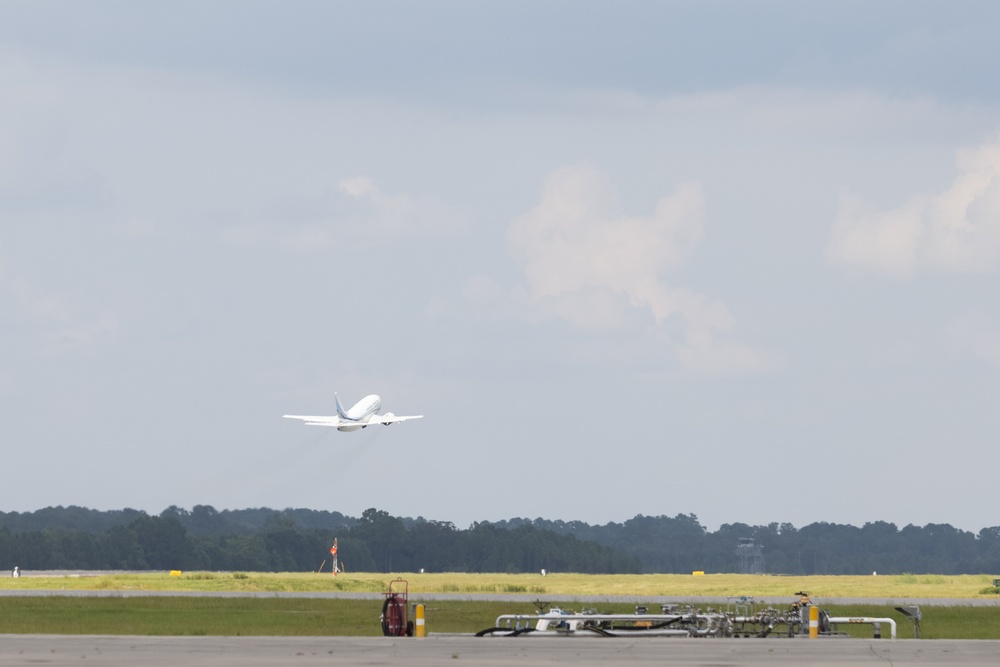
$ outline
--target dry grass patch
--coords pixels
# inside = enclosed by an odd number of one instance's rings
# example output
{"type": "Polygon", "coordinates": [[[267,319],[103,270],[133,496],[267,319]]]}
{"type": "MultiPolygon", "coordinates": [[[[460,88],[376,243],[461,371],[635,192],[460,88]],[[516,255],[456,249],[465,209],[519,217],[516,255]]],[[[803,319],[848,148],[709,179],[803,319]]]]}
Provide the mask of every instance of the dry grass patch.
{"type": "Polygon", "coordinates": [[[703,576],[681,575],[594,575],[570,573],[554,573],[544,577],[539,574],[467,573],[346,573],[335,577],[328,573],[255,573],[191,572],[175,577],[163,572],[136,574],[113,574],[93,576],[75,576],[0,578],[0,589],[249,592],[385,592],[389,581],[399,577],[408,581],[410,594],[429,593],[518,593],[548,597],[559,596],[607,595],[636,597],[677,596],[681,597],[747,595],[761,597],[792,596],[796,591],[804,590],[816,597],[933,598],[964,598],[993,597],[982,592],[992,584],[992,575],[961,575],[815,576],[708,574],[703,576]]]}

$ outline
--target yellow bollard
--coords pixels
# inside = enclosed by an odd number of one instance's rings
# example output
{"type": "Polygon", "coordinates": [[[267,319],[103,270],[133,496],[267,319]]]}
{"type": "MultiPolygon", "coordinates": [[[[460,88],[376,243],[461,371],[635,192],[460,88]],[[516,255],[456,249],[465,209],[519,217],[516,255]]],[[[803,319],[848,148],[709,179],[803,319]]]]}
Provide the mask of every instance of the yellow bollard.
{"type": "Polygon", "coordinates": [[[817,606],[811,605],[809,608],[809,638],[814,639],[818,637],[819,625],[819,610],[817,606]]]}
{"type": "Polygon", "coordinates": [[[415,610],[415,635],[417,639],[425,638],[425,606],[421,604],[417,604],[415,610]]]}

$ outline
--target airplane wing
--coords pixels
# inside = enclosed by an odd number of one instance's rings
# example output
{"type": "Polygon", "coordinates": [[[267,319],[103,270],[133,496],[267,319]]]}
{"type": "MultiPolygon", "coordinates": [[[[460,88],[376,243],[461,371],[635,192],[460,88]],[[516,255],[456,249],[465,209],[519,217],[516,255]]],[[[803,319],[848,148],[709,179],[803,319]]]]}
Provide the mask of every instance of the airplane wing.
{"type": "Polygon", "coordinates": [[[331,426],[335,427],[341,425],[342,422],[338,416],[311,416],[289,415],[283,415],[284,418],[296,419],[303,420],[306,425],[310,425],[331,426]]]}
{"type": "Polygon", "coordinates": [[[423,417],[423,415],[409,416],[398,416],[391,413],[387,413],[383,415],[374,415],[369,421],[370,424],[374,424],[379,423],[384,425],[414,419],[418,419],[423,417]]]}

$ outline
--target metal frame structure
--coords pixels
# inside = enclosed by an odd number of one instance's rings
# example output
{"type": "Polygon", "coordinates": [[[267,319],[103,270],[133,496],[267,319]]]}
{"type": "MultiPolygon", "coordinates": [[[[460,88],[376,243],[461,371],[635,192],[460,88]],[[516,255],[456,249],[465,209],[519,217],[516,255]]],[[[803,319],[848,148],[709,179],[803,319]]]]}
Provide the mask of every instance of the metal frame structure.
{"type": "Polygon", "coordinates": [[[479,632],[476,636],[582,636],[586,635],[609,637],[629,636],[700,637],[769,637],[847,636],[838,629],[838,624],[872,624],[875,638],[881,638],[881,624],[887,624],[891,630],[890,639],[896,639],[896,621],[891,618],[859,617],[831,617],[811,603],[806,594],[800,593],[801,599],[782,611],[771,607],[757,609],[754,599],[748,596],[729,597],[726,610],[708,608],[704,610],[672,604],[662,604],[661,613],[646,613],[646,606],[637,607],[636,614],[584,612],[576,612],[555,608],[534,614],[503,614],[497,617],[494,627],[479,632]]]}
{"type": "Polygon", "coordinates": [[[763,552],[763,545],[758,542],[755,538],[739,538],[735,553],[739,559],[739,573],[746,574],[763,574],[765,570],[765,564],[763,552]]]}

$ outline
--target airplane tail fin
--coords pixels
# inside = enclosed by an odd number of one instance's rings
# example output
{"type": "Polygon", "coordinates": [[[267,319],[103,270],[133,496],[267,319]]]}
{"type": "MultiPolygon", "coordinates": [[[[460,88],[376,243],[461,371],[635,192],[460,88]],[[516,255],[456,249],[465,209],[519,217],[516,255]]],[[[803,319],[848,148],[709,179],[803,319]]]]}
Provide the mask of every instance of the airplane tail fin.
{"type": "Polygon", "coordinates": [[[335,393],[335,398],[337,413],[339,417],[343,419],[347,419],[346,411],[343,406],[336,392],[335,393]]]}

